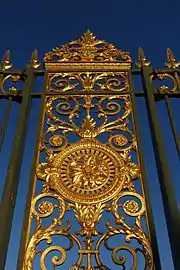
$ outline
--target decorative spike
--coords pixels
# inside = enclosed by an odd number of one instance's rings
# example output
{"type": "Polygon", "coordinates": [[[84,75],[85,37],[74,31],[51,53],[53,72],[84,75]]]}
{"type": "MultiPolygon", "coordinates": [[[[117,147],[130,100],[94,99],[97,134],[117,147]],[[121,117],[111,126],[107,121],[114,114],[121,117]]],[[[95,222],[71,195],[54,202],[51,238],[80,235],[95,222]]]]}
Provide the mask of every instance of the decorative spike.
{"type": "Polygon", "coordinates": [[[32,67],[37,68],[42,64],[38,63],[38,53],[36,49],[35,49],[32,54],[30,63],[32,67]]]}
{"type": "Polygon", "coordinates": [[[176,62],[176,60],[173,54],[171,49],[169,48],[167,48],[167,62],[165,63],[168,68],[176,68],[180,66],[180,62],[176,62]]]}
{"type": "Polygon", "coordinates": [[[138,62],[136,62],[136,65],[141,68],[144,67],[146,67],[150,65],[150,61],[147,60],[144,54],[144,52],[142,48],[139,48],[138,53],[138,62]]]}
{"type": "Polygon", "coordinates": [[[88,34],[92,33],[90,30],[90,29],[87,29],[85,33],[90,33],[88,34]]]}
{"type": "Polygon", "coordinates": [[[11,68],[12,66],[11,62],[10,61],[10,51],[9,50],[7,51],[6,52],[1,62],[1,70],[7,70],[11,68]]]}

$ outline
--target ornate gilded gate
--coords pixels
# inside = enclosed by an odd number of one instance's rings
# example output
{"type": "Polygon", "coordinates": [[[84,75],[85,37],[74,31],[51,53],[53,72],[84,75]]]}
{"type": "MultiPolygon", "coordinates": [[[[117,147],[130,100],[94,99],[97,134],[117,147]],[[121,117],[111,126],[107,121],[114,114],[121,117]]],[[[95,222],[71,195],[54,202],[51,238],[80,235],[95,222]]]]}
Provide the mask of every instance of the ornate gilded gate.
{"type": "Polygon", "coordinates": [[[142,49],[139,49],[138,69],[132,69],[132,60],[130,54],[117,49],[112,45],[98,39],[88,30],[81,38],[68,44],[54,49],[44,57],[44,69],[40,70],[36,50],[33,54],[32,58],[25,71],[15,71],[9,70],[11,66],[8,51],[2,62],[0,74],[0,99],[9,99],[1,130],[0,145],[2,146],[7,124],[11,103],[15,101],[21,103],[19,121],[14,141],[2,197],[0,209],[0,270],[4,269],[5,265],[20,174],[28,120],[31,102],[34,98],[41,100],[41,110],[37,133],[37,140],[33,159],[18,260],[17,269],[29,270],[34,269],[85,269],[89,270],[98,269],[161,269],[157,240],[150,203],[143,156],[140,142],[136,108],[136,96],[145,97],[163,202],[173,261],[175,269],[180,269],[180,257],[178,253],[180,237],[180,228],[179,215],[177,207],[156,110],[156,101],[162,99],[166,100],[173,133],[178,153],[180,153],[180,144],[171,115],[171,110],[169,104],[169,97],[179,97],[180,93],[179,78],[179,63],[176,63],[171,51],[168,48],[168,69],[158,70],[153,70],[144,55],[142,49]],[[33,83],[38,76],[45,76],[44,92],[32,92],[33,83]],[[168,86],[154,87],[153,80],[161,80],[169,77],[173,83],[173,88],[169,90],[168,86]],[[132,79],[134,75],[141,76],[143,83],[143,91],[134,91],[132,79]],[[13,83],[24,82],[23,90],[17,90],[14,86],[6,90],[4,86],[8,79],[12,79],[13,83]]]}

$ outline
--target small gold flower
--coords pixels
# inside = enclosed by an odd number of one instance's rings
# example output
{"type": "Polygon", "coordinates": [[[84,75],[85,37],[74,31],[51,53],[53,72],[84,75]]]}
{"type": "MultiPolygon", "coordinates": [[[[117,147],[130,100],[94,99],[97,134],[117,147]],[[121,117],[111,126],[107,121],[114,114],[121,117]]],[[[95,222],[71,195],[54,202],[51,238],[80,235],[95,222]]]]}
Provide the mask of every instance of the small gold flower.
{"type": "Polygon", "coordinates": [[[58,146],[62,145],[63,141],[63,140],[62,136],[58,135],[53,135],[49,140],[49,144],[52,146],[58,146]]]}
{"type": "Polygon", "coordinates": [[[43,201],[40,205],[39,203],[38,209],[41,214],[47,214],[47,213],[51,214],[53,210],[53,204],[52,203],[47,201],[43,201]]]}
{"type": "Polygon", "coordinates": [[[119,146],[123,146],[127,144],[128,143],[128,139],[123,135],[117,135],[114,139],[114,141],[115,145],[119,146]]]}
{"type": "Polygon", "coordinates": [[[128,215],[130,213],[134,213],[138,212],[139,208],[138,203],[132,200],[127,200],[123,205],[124,212],[125,211],[128,215]]]}
{"type": "Polygon", "coordinates": [[[81,188],[90,189],[96,188],[100,186],[107,181],[109,173],[108,166],[108,164],[102,159],[97,155],[89,155],[87,154],[75,159],[70,163],[70,173],[72,180],[73,184],[81,188]]]}

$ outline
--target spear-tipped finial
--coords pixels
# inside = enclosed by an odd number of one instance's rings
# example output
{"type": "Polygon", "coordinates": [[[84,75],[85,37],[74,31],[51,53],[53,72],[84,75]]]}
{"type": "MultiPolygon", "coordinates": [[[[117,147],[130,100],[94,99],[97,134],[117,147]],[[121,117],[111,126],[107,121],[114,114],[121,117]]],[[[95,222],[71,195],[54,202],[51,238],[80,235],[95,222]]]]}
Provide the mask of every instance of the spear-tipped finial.
{"type": "Polygon", "coordinates": [[[136,62],[136,65],[141,68],[144,67],[146,67],[150,65],[150,61],[147,60],[144,54],[144,52],[142,48],[139,48],[138,53],[138,62],[136,62]]]}
{"type": "Polygon", "coordinates": [[[30,63],[32,67],[37,68],[42,64],[38,63],[38,53],[36,49],[35,49],[32,54],[31,58],[30,63]]]}
{"type": "Polygon", "coordinates": [[[3,58],[1,62],[1,70],[7,70],[11,68],[12,66],[11,62],[10,61],[10,51],[8,51],[10,50],[6,51],[6,53],[5,53],[3,58]]]}
{"type": "Polygon", "coordinates": [[[176,62],[176,60],[173,54],[171,49],[169,48],[167,48],[167,62],[165,63],[168,68],[176,68],[180,66],[180,62],[176,62]]]}

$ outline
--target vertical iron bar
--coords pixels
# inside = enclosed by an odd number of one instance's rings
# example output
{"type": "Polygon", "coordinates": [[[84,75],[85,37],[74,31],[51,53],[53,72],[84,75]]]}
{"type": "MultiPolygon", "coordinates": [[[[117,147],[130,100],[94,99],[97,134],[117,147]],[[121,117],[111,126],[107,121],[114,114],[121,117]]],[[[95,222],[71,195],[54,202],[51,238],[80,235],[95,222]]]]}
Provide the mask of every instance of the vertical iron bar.
{"type": "Polygon", "coordinates": [[[148,223],[150,234],[151,240],[151,244],[153,256],[155,269],[157,270],[161,270],[161,266],[159,252],[157,238],[154,221],[152,209],[149,192],[149,188],[147,178],[144,160],[143,157],[143,151],[141,141],[139,124],[137,120],[137,109],[136,100],[133,82],[131,70],[129,73],[129,78],[131,93],[132,104],[133,110],[134,120],[135,132],[137,140],[140,165],[141,169],[143,190],[144,191],[146,206],[148,219],[148,223]]]}
{"type": "Polygon", "coordinates": [[[179,156],[179,160],[180,158],[180,141],[178,137],[176,128],[175,121],[174,121],[171,109],[171,107],[168,97],[168,95],[165,95],[165,101],[167,109],[168,115],[170,122],[171,127],[174,139],[176,145],[176,149],[179,156]]]}
{"type": "Polygon", "coordinates": [[[7,171],[6,180],[3,191],[1,204],[0,205],[0,270],[4,270],[5,266],[8,249],[8,245],[11,231],[12,224],[15,205],[20,175],[22,159],[26,136],[29,115],[31,103],[31,97],[30,95],[33,84],[34,79],[34,75],[33,68],[29,67],[27,69],[27,78],[23,90],[23,98],[21,106],[20,114],[14,139],[13,146],[8,167],[7,171]]]}
{"type": "Polygon", "coordinates": [[[174,75],[175,78],[177,83],[177,89],[180,94],[180,85],[179,76],[177,72],[175,72],[174,75]]]}
{"type": "Polygon", "coordinates": [[[44,109],[45,95],[45,91],[44,91],[41,97],[41,103],[40,108],[39,117],[37,125],[36,138],[35,146],[32,161],[32,166],[30,175],[28,191],[25,209],[23,225],[21,236],[20,246],[17,265],[17,270],[22,270],[23,266],[24,259],[27,241],[28,233],[30,224],[30,220],[31,202],[35,187],[35,178],[36,166],[38,158],[39,146],[39,139],[42,131],[43,125],[42,127],[42,122],[44,115],[44,109]]]}
{"type": "Polygon", "coordinates": [[[151,131],[151,135],[153,143],[154,151],[158,173],[160,186],[164,209],[167,226],[172,255],[174,266],[176,270],[180,270],[180,258],[179,254],[180,246],[180,218],[175,197],[173,186],[171,180],[171,176],[165,150],[162,133],[160,127],[154,97],[154,87],[150,78],[150,74],[152,73],[152,69],[148,67],[142,67],[142,79],[146,96],[146,101],[147,109],[149,117],[149,122],[151,131]]]}
{"type": "Polygon", "coordinates": [[[8,103],[6,109],[3,121],[2,126],[0,133],[0,151],[1,151],[4,139],[4,137],[6,132],[8,121],[10,111],[12,103],[12,97],[9,97],[8,99],[8,103]]]}

